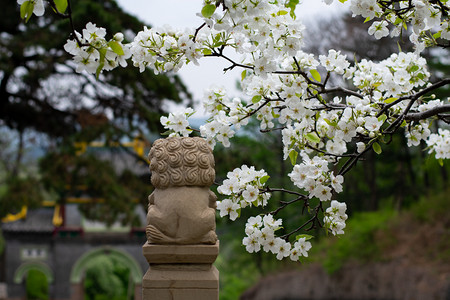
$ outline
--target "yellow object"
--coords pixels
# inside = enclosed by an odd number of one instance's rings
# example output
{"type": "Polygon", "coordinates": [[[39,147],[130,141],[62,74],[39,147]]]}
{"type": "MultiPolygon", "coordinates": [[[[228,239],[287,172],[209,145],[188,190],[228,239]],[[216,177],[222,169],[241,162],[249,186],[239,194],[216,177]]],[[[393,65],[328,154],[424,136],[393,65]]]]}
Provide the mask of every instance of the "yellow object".
{"type": "Polygon", "coordinates": [[[133,148],[135,152],[136,152],[138,156],[145,158],[144,152],[145,148],[145,144],[142,140],[136,139],[134,139],[133,148]]]}
{"type": "Polygon", "coordinates": [[[25,218],[27,214],[27,206],[22,206],[22,208],[20,212],[16,214],[9,214],[3,218],[2,217],[2,222],[8,223],[6,222],[12,222],[25,218]]]}
{"type": "Polygon", "coordinates": [[[99,147],[132,147],[135,152],[141,157],[145,159],[145,142],[139,138],[135,138],[132,142],[123,143],[121,144],[116,142],[112,142],[107,145],[105,143],[97,141],[93,141],[89,143],[83,142],[77,142],[76,141],[75,146],[78,150],[76,151],[76,155],[80,155],[86,152],[87,148],[90,147],[96,148],[99,147]]]}
{"type": "Polygon", "coordinates": [[[85,142],[77,142],[76,144],[75,142],[75,147],[79,149],[76,151],[76,155],[80,155],[84,153],[86,151],[87,147],[87,143],[85,142]]]}
{"type": "Polygon", "coordinates": [[[61,216],[61,210],[60,205],[55,205],[54,213],[52,221],[53,225],[57,227],[61,226],[63,223],[63,218],[61,216]]]}

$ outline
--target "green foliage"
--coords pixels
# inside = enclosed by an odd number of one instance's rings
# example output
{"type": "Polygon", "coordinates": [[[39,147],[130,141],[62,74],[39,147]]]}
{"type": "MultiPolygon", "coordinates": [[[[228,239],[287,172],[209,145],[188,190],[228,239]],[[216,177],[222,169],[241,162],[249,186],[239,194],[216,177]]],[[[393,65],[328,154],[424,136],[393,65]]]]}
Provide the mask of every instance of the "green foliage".
{"type": "MultiPolygon", "coordinates": [[[[417,228],[427,224],[447,224],[450,220],[450,204],[448,200],[448,195],[449,189],[447,188],[442,191],[429,190],[429,194],[420,197],[416,203],[412,204],[410,208],[397,212],[384,203],[387,208],[373,212],[360,212],[353,214],[347,223],[345,230],[345,235],[341,236],[330,241],[330,239],[321,239],[312,250],[311,257],[322,257],[321,260],[324,267],[329,273],[333,273],[337,271],[345,264],[350,261],[357,261],[361,263],[383,259],[386,253],[394,244],[400,246],[395,235],[403,231],[405,227],[413,231],[417,228]],[[323,258],[320,253],[324,254],[323,258]]],[[[435,235],[433,242],[433,249],[431,249],[425,254],[428,258],[440,261],[447,262],[450,260],[450,254],[447,253],[450,246],[449,233],[439,231],[439,234],[435,235]]]]}
{"type": "MultiPolygon", "coordinates": [[[[129,173],[117,174],[102,162],[95,162],[95,158],[75,157],[74,144],[81,142],[102,141],[106,143],[133,139],[137,136],[147,136],[152,132],[161,132],[160,116],[164,112],[162,102],[168,100],[179,102],[192,99],[177,75],[155,75],[151,70],[141,73],[136,67],[119,68],[113,72],[99,74],[99,81],[89,75],[76,73],[70,55],[62,50],[72,28],[68,19],[63,19],[47,9],[45,15],[39,18],[31,18],[25,27],[19,17],[20,12],[24,18],[30,16],[30,1],[19,7],[16,1],[5,1],[0,12],[0,48],[4,50],[0,54],[0,128],[16,132],[33,132],[37,140],[42,133],[56,153],[49,153],[40,165],[42,179],[34,175],[34,179],[17,178],[28,166],[17,163],[15,167],[5,170],[5,178],[14,177],[5,183],[0,177],[0,217],[9,212],[16,212],[21,206],[38,202],[45,189],[58,197],[60,202],[73,191],[67,191],[67,186],[78,184],[86,185],[90,196],[108,199],[108,205],[90,204],[82,208],[88,217],[103,218],[110,224],[119,213],[126,216],[121,221],[137,225],[133,210],[137,199],[145,202],[148,192],[148,177],[143,181],[138,174],[129,173]],[[82,170],[92,173],[82,176],[82,170]],[[130,188],[122,186],[129,183],[130,188]],[[147,189],[144,193],[144,182],[147,189]]],[[[89,21],[105,28],[108,34],[119,32],[125,33],[125,38],[141,30],[145,24],[120,8],[115,0],[81,0],[71,7],[75,31],[81,32],[89,21]]],[[[68,0],[55,0],[56,10],[62,13],[67,9],[68,0]]],[[[110,44],[113,51],[120,54],[124,50],[113,40],[110,44]]],[[[7,159],[2,155],[1,160],[9,163],[16,160],[7,159]]]]}
{"type": "MultiPolygon", "coordinates": [[[[156,130],[160,131],[159,117],[162,112],[162,101],[169,99],[178,102],[189,99],[190,95],[178,77],[174,75],[156,75],[150,71],[142,73],[135,67],[122,68],[100,76],[100,80],[96,81],[85,74],[77,74],[70,62],[71,56],[62,50],[71,29],[69,20],[60,18],[55,13],[47,12],[42,18],[31,18],[25,27],[20,21],[17,2],[7,0],[0,11],[0,33],[7,38],[1,38],[0,47],[5,50],[0,55],[0,70],[3,75],[0,81],[0,95],[3,100],[0,109],[0,119],[10,128],[23,130],[29,128],[56,138],[64,138],[77,132],[87,140],[97,138],[107,129],[115,134],[115,139],[129,135],[133,132],[156,130]],[[92,133],[92,128],[102,124],[102,130],[95,130],[95,137],[92,133]],[[108,120],[105,115],[106,110],[115,117],[108,120]],[[14,90],[7,88],[12,85],[16,86],[14,90]],[[84,99],[92,101],[88,104],[84,99]]],[[[71,7],[75,30],[81,32],[89,20],[106,29],[108,33],[117,32],[136,32],[142,29],[145,24],[122,10],[114,0],[101,1],[95,0],[81,0],[71,7]]],[[[66,10],[67,0],[59,0],[54,2],[59,11],[66,10]]],[[[124,50],[112,44],[113,50],[118,53],[124,50]]]]}
{"type": "Polygon", "coordinates": [[[78,207],[88,219],[96,220],[100,220],[110,225],[119,220],[123,224],[130,224],[134,226],[141,226],[144,224],[139,224],[139,219],[135,212],[136,205],[141,204],[146,207],[146,200],[149,193],[149,182],[148,177],[142,178],[126,169],[120,173],[113,168],[113,162],[99,159],[95,156],[89,153],[77,156],[73,155],[58,153],[48,153],[40,162],[42,180],[46,189],[54,192],[59,195],[61,201],[70,196],[75,197],[82,195],[87,195],[95,200],[89,203],[82,204],[78,207]]]}
{"type": "Polygon", "coordinates": [[[353,259],[364,262],[375,259],[380,255],[380,248],[375,239],[375,234],[380,230],[387,228],[389,220],[390,220],[397,214],[392,210],[384,210],[382,211],[358,213],[354,214],[348,222],[345,231],[345,235],[338,237],[332,245],[327,245],[326,256],[323,262],[323,265],[327,272],[332,273],[340,269],[344,264],[346,262],[353,259]]]}
{"type": "Polygon", "coordinates": [[[260,274],[254,261],[254,255],[243,252],[242,249],[237,249],[241,246],[238,240],[227,240],[227,244],[222,242],[221,247],[221,253],[214,264],[218,269],[220,273],[220,300],[233,300],[238,299],[241,294],[259,279],[260,274]]]}
{"type": "Polygon", "coordinates": [[[412,205],[410,209],[414,217],[421,222],[428,223],[432,223],[438,221],[438,220],[443,222],[447,219],[449,221],[450,204],[449,197],[450,189],[447,185],[447,188],[442,191],[437,192],[432,190],[430,190],[426,196],[421,197],[419,201],[413,205],[412,205]]]}
{"type": "Polygon", "coordinates": [[[27,273],[26,282],[26,290],[27,300],[45,300],[49,299],[48,290],[48,282],[45,274],[38,270],[32,269],[27,273]]]}
{"type": "Polygon", "coordinates": [[[132,292],[134,292],[134,288],[129,284],[130,274],[129,268],[116,260],[106,255],[104,256],[98,257],[92,262],[90,267],[86,271],[84,283],[85,291],[85,300],[124,300],[132,298],[132,292]]]}
{"type": "Polygon", "coordinates": [[[8,177],[5,182],[0,191],[0,217],[4,217],[9,213],[16,213],[20,211],[23,205],[33,208],[37,207],[41,204],[44,199],[42,192],[41,187],[39,180],[33,177],[27,177],[23,178],[17,176],[13,177],[8,177]]]}

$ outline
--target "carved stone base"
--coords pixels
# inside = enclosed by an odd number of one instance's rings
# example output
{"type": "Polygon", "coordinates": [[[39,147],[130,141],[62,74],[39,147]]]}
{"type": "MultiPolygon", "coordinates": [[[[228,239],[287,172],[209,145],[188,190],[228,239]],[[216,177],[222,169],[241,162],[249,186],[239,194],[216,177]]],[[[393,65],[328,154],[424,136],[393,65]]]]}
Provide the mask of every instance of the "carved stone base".
{"type": "Polygon", "coordinates": [[[212,264],[218,255],[219,247],[218,241],[215,245],[155,245],[146,243],[143,247],[143,253],[150,265],[143,279],[143,300],[219,300],[219,272],[212,264]]]}

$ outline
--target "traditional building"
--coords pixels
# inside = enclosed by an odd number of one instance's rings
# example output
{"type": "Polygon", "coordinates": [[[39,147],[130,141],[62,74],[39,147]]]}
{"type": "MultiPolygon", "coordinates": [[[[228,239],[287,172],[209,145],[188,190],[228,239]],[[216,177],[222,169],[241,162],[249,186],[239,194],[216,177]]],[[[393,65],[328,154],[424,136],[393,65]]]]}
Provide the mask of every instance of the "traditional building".
{"type": "MultiPolygon", "coordinates": [[[[43,207],[33,210],[29,210],[25,207],[17,214],[8,216],[2,220],[2,230],[5,241],[5,248],[3,252],[3,283],[0,289],[0,299],[6,292],[6,299],[15,300],[26,299],[26,283],[27,275],[30,270],[37,270],[44,274],[48,284],[48,291],[49,299],[56,300],[84,300],[84,284],[85,272],[98,257],[106,256],[129,267],[129,281],[127,295],[134,295],[134,299],[141,299],[141,284],[143,275],[149,266],[142,253],[142,247],[146,240],[144,227],[146,223],[146,210],[138,205],[136,211],[141,221],[141,226],[137,228],[128,227],[117,224],[107,227],[101,223],[86,219],[79,211],[78,207],[82,202],[90,201],[88,195],[66,199],[64,206],[49,202],[43,203],[43,207]]],[[[135,160],[123,158],[123,152],[121,159],[111,158],[109,154],[101,153],[108,159],[114,159],[117,168],[124,168],[135,160]]],[[[148,173],[148,166],[144,165],[131,167],[132,171],[148,173]]],[[[138,147],[136,153],[142,155],[144,150],[138,147]]]]}

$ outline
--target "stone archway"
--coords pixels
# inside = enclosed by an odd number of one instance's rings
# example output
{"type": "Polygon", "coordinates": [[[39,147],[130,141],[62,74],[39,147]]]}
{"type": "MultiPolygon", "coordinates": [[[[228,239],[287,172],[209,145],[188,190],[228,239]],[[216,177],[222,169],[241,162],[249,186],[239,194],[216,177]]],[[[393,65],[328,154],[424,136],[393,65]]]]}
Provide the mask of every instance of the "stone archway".
{"type": "Polygon", "coordinates": [[[141,292],[143,272],[141,268],[134,258],[126,252],[112,247],[100,247],[89,251],[82,255],[76,262],[72,268],[70,276],[71,290],[71,300],[84,300],[84,292],[83,279],[85,271],[89,266],[90,262],[100,256],[104,256],[105,254],[129,267],[130,271],[130,278],[134,285],[134,300],[141,300],[141,292]]]}
{"type": "Polygon", "coordinates": [[[24,278],[30,270],[38,270],[42,272],[46,277],[49,285],[54,282],[53,281],[54,279],[53,272],[48,265],[42,262],[37,261],[34,261],[30,262],[26,262],[20,265],[17,269],[14,275],[14,279],[13,279],[15,284],[19,284],[23,283],[24,278]]]}
{"type": "Polygon", "coordinates": [[[23,296],[28,298],[28,296],[35,297],[48,297],[49,295],[50,285],[54,282],[54,277],[52,269],[45,263],[40,261],[28,261],[21,264],[16,270],[14,274],[13,281],[14,284],[21,285],[25,291],[27,296],[23,296]],[[33,275],[30,274],[33,272],[33,275]]]}

